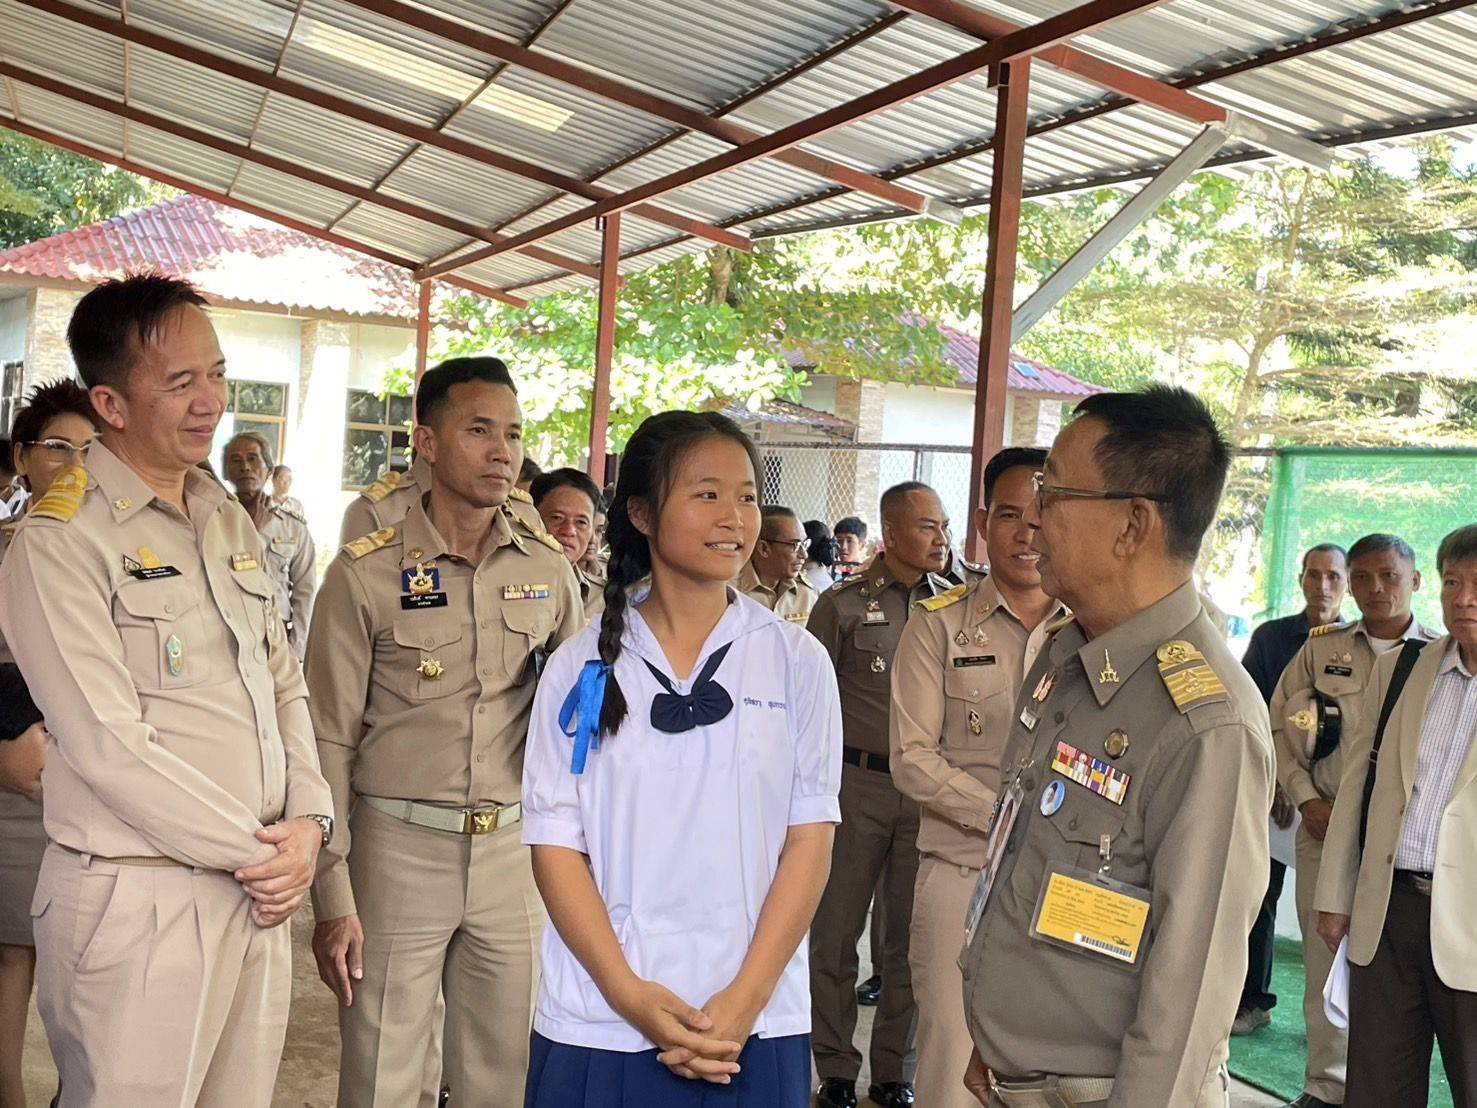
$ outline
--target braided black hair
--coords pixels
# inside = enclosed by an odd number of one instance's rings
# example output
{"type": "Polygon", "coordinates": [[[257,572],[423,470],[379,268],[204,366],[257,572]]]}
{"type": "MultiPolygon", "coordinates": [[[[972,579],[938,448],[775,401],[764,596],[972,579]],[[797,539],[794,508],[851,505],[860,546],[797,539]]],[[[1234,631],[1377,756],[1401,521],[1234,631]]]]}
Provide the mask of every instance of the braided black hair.
{"type": "MultiPolygon", "coordinates": [[[[598,642],[600,660],[612,668],[620,654],[631,587],[652,572],[650,543],[631,521],[629,507],[632,499],[642,501],[654,526],[659,517],[677,467],[686,453],[701,441],[714,436],[728,438],[742,445],[748,454],[757,481],[763,473],[762,464],[752,441],[732,420],[716,412],[664,411],[645,420],[631,437],[620,460],[618,479],[608,513],[607,539],[610,553],[598,642]]],[[[607,679],[600,717],[600,736],[607,737],[616,732],[628,713],[627,702],[612,669],[607,679]]]]}

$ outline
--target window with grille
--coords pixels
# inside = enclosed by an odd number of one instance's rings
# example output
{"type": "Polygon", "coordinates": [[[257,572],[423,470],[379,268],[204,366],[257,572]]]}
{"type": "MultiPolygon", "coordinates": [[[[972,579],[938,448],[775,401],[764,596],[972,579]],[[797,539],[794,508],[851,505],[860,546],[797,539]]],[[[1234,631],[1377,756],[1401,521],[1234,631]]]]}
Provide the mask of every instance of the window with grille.
{"type": "Polygon", "coordinates": [[[0,366],[0,429],[7,435],[21,403],[24,379],[24,361],[9,361],[0,366]]]}
{"type": "Polygon", "coordinates": [[[287,385],[278,383],[231,380],[229,384],[227,410],[232,416],[233,433],[254,432],[261,435],[272,446],[274,461],[281,462],[284,453],[287,409],[287,385]]]}
{"type": "Polygon", "coordinates": [[[343,489],[358,491],[373,483],[386,469],[407,470],[410,465],[410,430],[413,417],[413,398],[409,396],[381,396],[373,391],[350,388],[347,397],[345,444],[342,471],[343,489]]]}

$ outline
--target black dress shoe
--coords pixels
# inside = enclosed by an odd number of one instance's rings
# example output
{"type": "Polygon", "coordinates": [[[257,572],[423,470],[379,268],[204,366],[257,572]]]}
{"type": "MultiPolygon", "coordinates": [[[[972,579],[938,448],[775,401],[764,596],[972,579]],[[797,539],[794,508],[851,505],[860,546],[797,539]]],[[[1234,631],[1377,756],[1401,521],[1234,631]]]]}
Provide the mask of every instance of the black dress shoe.
{"type": "Polygon", "coordinates": [[[1288,1103],[1283,1108],[1341,1108],[1341,1105],[1326,1101],[1310,1093],[1304,1093],[1288,1103]]]}
{"type": "Polygon", "coordinates": [[[817,1108],[857,1108],[858,1101],[855,1092],[855,1080],[836,1078],[828,1078],[823,1080],[817,1092],[816,1099],[817,1108]]]}
{"type": "Polygon", "coordinates": [[[450,1100],[451,1091],[449,1086],[444,1086],[439,1090],[438,1104],[438,1108],[447,1108],[450,1100]]]}
{"type": "Polygon", "coordinates": [[[862,1006],[876,1006],[879,1001],[882,984],[880,975],[874,975],[856,987],[857,1003],[862,1006]]]}
{"type": "Polygon", "coordinates": [[[914,1104],[914,1092],[911,1084],[904,1082],[888,1082],[881,1084],[874,1084],[869,1087],[868,1098],[880,1108],[908,1108],[914,1104]]]}

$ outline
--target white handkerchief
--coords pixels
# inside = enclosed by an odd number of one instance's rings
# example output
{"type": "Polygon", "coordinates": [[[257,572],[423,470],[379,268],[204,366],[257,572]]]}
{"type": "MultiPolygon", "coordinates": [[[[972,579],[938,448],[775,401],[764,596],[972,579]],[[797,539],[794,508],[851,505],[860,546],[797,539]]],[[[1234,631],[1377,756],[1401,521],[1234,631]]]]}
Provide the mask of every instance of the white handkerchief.
{"type": "Polygon", "coordinates": [[[1338,1029],[1347,1029],[1349,1020],[1349,964],[1347,958],[1348,935],[1341,940],[1335,955],[1328,978],[1323,989],[1324,1011],[1330,1023],[1338,1029]]]}

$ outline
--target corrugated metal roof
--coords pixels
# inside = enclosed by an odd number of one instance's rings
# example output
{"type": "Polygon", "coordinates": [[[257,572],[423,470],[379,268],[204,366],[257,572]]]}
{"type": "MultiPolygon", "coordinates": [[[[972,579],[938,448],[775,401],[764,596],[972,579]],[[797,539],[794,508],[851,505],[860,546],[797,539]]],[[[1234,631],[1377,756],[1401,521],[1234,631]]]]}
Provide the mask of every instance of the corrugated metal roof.
{"type": "MultiPolygon", "coordinates": [[[[0,0],[0,61],[156,114],[446,215],[515,234],[589,202],[394,133],[402,120],[562,174],[623,191],[726,150],[727,144],[499,60],[479,49],[474,35],[434,35],[348,0],[129,0],[128,24],[348,99],[390,118],[380,127],[130,44],[113,35],[16,0],[0,0]]],[[[1072,41],[1078,48],[1307,138],[1335,145],[1477,121],[1477,9],[1449,0],[1171,0],[1072,41]],[[1298,54],[1309,43],[1385,17],[1437,12],[1370,36],[1298,54]]],[[[882,0],[752,0],[733,6],[674,0],[448,0],[412,7],[538,51],[681,104],[768,133],[974,48],[975,38],[920,16],[903,15],[882,0]]],[[[0,87],[0,113],[57,136],[215,188],[302,222],[334,229],[424,263],[468,247],[466,239],[439,226],[251,165],[239,157],[129,124],[127,140],[116,115],[12,77],[0,87]]],[[[1166,162],[1194,135],[1195,125],[1154,108],[1124,105],[1077,76],[1038,63],[1033,69],[1025,184],[1032,195],[1142,177],[1166,162]]],[[[808,142],[804,148],[963,206],[988,199],[994,96],[978,75],[808,142]]],[[[890,204],[768,159],[675,190],[660,205],[758,237],[899,215],[890,204]]],[[[496,256],[467,268],[466,277],[499,287],[518,285],[536,294],[589,284],[527,256],[496,256]]],[[[630,214],[624,223],[625,270],[650,265],[706,244],[630,214]]],[[[1027,24],[1059,13],[1074,0],[971,1],[991,15],[1027,24]]],[[[591,225],[552,237],[545,246],[591,264],[598,259],[599,235],[591,225]]],[[[1226,148],[1218,163],[1262,155],[1240,143],[1226,148]]],[[[75,5],[118,19],[118,3],[75,5]]]]}
{"type": "Polygon", "coordinates": [[[417,313],[417,285],[406,270],[203,198],[186,195],[132,213],[0,252],[0,273],[26,278],[96,282],[140,269],[153,269],[192,281],[212,299],[301,310],[414,320],[417,313]]]}

